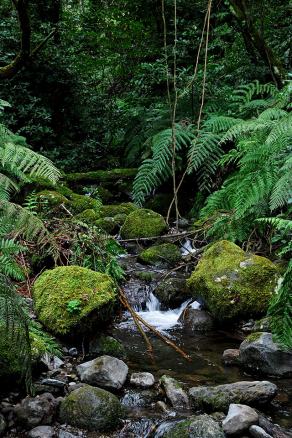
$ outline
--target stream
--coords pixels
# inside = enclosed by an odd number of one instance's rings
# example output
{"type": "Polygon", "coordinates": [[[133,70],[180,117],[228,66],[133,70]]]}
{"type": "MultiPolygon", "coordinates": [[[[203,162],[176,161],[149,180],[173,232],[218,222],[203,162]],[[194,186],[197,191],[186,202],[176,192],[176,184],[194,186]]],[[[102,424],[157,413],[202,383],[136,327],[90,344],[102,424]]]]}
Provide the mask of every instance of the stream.
{"type": "MultiPolygon", "coordinates": [[[[238,334],[237,326],[227,332],[218,330],[205,333],[186,332],[179,320],[179,316],[188,305],[200,310],[201,304],[197,301],[187,300],[175,309],[165,308],[155,294],[155,290],[161,278],[169,274],[167,270],[146,267],[138,263],[135,257],[131,256],[123,260],[123,265],[129,275],[129,280],[124,287],[128,300],[143,319],[179,345],[191,358],[190,362],[186,360],[152,334],[147,332],[154,349],[154,357],[150,357],[147,353],[145,344],[132,318],[126,310],[115,324],[113,330],[113,336],[125,346],[127,354],[127,363],[131,372],[136,371],[147,371],[152,373],[158,381],[164,373],[175,378],[187,388],[202,385],[214,385],[246,380],[270,380],[278,385],[279,393],[266,412],[277,423],[289,429],[292,425],[292,379],[269,379],[258,376],[251,376],[236,366],[228,367],[222,364],[222,354],[225,349],[232,348],[237,348],[242,340],[238,334]],[[135,272],[149,271],[150,269],[155,278],[152,282],[146,282],[135,278],[135,272]]],[[[138,389],[125,392],[123,403],[129,410],[129,416],[132,420],[131,425],[132,436],[141,436],[146,437],[154,424],[149,420],[156,418],[155,423],[157,427],[157,417],[161,417],[154,403],[153,407],[145,406],[138,389]],[[139,432],[134,428],[138,428],[139,432]]],[[[160,437],[159,430],[164,430],[168,423],[174,421],[176,414],[172,412],[174,419],[160,419],[158,428],[155,437],[160,437]]],[[[128,430],[125,435],[121,434],[120,437],[130,436],[128,430]]],[[[174,277],[179,274],[173,273],[174,277]]]]}

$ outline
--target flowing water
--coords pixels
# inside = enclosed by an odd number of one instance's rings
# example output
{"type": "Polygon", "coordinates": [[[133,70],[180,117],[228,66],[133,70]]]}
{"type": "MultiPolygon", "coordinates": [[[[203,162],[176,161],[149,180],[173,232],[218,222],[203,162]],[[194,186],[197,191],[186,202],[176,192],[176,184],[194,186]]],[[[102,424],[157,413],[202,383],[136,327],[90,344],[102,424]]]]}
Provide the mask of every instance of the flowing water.
{"type": "MultiPolygon", "coordinates": [[[[199,309],[201,304],[197,301],[187,300],[177,308],[163,310],[163,307],[155,295],[155,289],[162,275],[166,273],[161,270],[155,270],[156,278],[151,284],[133,278],[124,286],[128,299],[141,317],[165,335],[170,337],[174,341],[191,357],[191,362],[187,361],[150,332],[148,334],[154,349],[154,357],[150,357],[146,352],[146,346],[129,313],[125,312],[121,321],[115,324],[113,335],[123,343],[127,351],[129,371],[150,371],[158,380],[164,373],[179,380],[187,388],[200,385],[212,385],[236,382],[242,380],[257,380],[257,376],[250,376],[237,367],[227,367],[222,364],[222,352],[228,348],[238,348],[241,341],[240,337],[233,335],[234,329],[229,332],[217,331],[209,332],[205,334],[197,333],[192,334],[185,332],[179,321],[179,317],[188,304],[195,308],[199,309]]],[[[273,402],[266,413],[271,415],[274,421],[288,428],[292,427],[292,380],[282,380],[275,381],[279,388],[279,395],[273,402]]],[[[156,416],[158,412],[145,409],[142,404],[139,408],[139,395],[134,393],[126,395],[125,404],[136,408],[131,410],[134,418],[143,418],[143,425],[152,428],[148,420],[156,416]]],[[[130,272],[146,269],[132,260],[130,272]]],[[[160,427],[165,427],[165,420],[160,427]]]]}

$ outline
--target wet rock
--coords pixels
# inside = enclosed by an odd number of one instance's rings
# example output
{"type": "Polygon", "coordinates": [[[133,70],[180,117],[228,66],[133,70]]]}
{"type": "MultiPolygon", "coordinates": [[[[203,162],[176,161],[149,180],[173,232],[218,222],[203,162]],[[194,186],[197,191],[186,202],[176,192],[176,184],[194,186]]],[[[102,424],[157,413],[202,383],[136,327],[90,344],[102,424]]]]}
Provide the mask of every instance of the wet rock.
{"type": "Polygon", "coordinates": [[[249,429],[249,427],[258,423],[259,417],[256,411],[250,407],[246,405],[238,404],[230,404],[227,416],[223,421],[222,425],[225,433],[231,435],[236,435],[240,434],[249,429]]]}
{"type": "Polygon", "coordinates": [[[239,349],[227,349],[223,352],[223,356],[222,359],[225,365],[238,365],[239,363],[239,357],[240,353],[239,349]]]}
{"type": "Polygon", "coordinates": [[[261,405],[267,403],[274,398],[277,392],[277,386],[271,382],[265,381],[243,381],[234,383],[207,387],[208,386],[194,387],[189,390],[189,394],[191,401],[191,405],[196,409],[201,409],[222,411],[226,411],[231,403],[253,405],[261,405]]]}
{"type": "Polygon", "coordinates": [[[186,300],[188,299],[190,295],[188,290],[187,292],[186,281],[184,278],[175,277],[171,277],[164,280],[160,282],[158,286],[155,290],[155,294],[158,298],[162,305],[166,308],[176,308],[186,300]]]}
{"type": "Polygon", "coordinates": [[[26,397],[20,404],[15,406],[14,412],[18,423],[27,428],[32,428],[42,424],[47,425],[51,424],[55,415],[58,403],[54,397],[49,393],[44,393],[34,398],[32,397],[26,397]]]}
{"type": "Polygon", "coordinates": [[[259,426],[255,425],[253,425],[249,428],[249,432],[252,437],[257,438],[273,438],[273,436],[267,433],[264,429],[259,426]]]}
{"type": "Polygon", "coordinates": [[[0,437],[4,432],[5,431],[7,424],[6,426],[6,422],[4,417],[1,413],[0,416],[0,437]]]}
{"type": "Polygon", "coordinates": [[[213,327],[213,323],[214,323],[213,319],[208,312],[204,311],[205,310],[194,309],[190,307],[185,309],[185,310],[180,317],[179,320],[183,325],[183,329],[190,334],[194,332],[205,332],[211,330],[213,327]]]}
{"type": "Polygon", "coordinates": [[[170,430],[163,435],[163,438],[225,438],[225,434],[219,424],[210,416],[205,414],[206,415],[202,415],[188,418],[188,419],[178,423],[170,430]]]}
{"type": "Polygon", "coordinates": [[[40,360],[48,369],[49,370],[55,370],[63,366],[64,364],[64,363],[60,358],[56,356],[52,356],[48,354],[46,354],[42,356],[40,360]]]}
{"type": "Polygon", "coordinates": [[[147,388],[153,386],[155,382],[155,378],[154,377],[151,373],[147,372],[140,372],[138,373],[133,373],[130,378],[130,383],[135,386],[143,388],[147,388]]]}
{"type": "Polygon", "coordinates": [[[83,387],[77,389],[69,394],[63,401],[60,408],[60,421],[76,427],[83,428],[94,431],[107,431],[115,429],[118,425],[123,415],[123,409],[117,397],[109,392],[102,389],[93,387],[85,384],[83,387]]]}
{"type": "Polygon", "coordinates": [[[29,432],[28,433],[28,438],[54,438],[57,436],[55,432],[53,427],[47,426],[37,426],[29,432]]]}
{"type": "Polygon", "coordinates": [[[128,408],[146,407],[150,407],[151,405],[157,401],[157,394],[155,391],[149,390],[136,391],[134,390],[128,390],[125,394],[121,400],[122,405],[128,408]]]}
{"type": "Polygon", "coordinates": [[[188,396],[184,390],[182,388],[178,381],[171,377],[165,375],[160,378],[160,383],[164,389],[167,397],[171,403],[172,406],[177,409],[184,409],[188,410],[190,406],[189,405],[189,401],[188,396]]]}
{"type": "Polygon", "coordinates": [[[73,347],[69,349],[68,352],[71,357],[76,357],[78,356],[78,352],[77,348],[73,347]]]}
{"type": "Polygon", "coordinates": [[[123,361],[113,357],[105,355],[91,361],[81,364],[77,367],[77,371],[80,377],[81,381],[89,384],[95,386],[99,386],[104,388],[113,389],[120,389],[124,384],[126,380],[128,372],[128,367],[123,361]]]}
{"type": "Polygon", "coordinates": [[[292,375],[292,350],[288,351],[283,351],[280,346],[273,341],[272,334],[267,332],[257,332],[259,333],[254,333],[247,337],[240,345],[240,362],[243,366],[252,370],[271,375],[279,376],[280,377],[292,375]]]}
{"type": "Polygon", "coordinates": [[[55,387],[61,389],[62,389],[66,386],[66,382],[65,382],[61,380],[56,379],[46,378],[41,381],[41,384],[44,385],[55,387]]]}
{"type": "Polygon", "coordinates": [[[292,430],[288,431],[284,429],[278,425],[274,424],[270,421],[264,416],[260,414],[259,419],[259,426],[266,431],[266,433],[270,434],[271,435],[275,438],[292,438],[292,430]]]}
{"type": "Polygon", "coordinates": [[[201,296],[205,302],[209,311],[218,320],[223,321],[241,318],[248,318],[259,315],[266,312],[268,304],[276,286],[280,273],[279,267],[266,258],[252,254],[246,253],[238,246],[231,242],[224,240],[215,243],[208,248],[204,253],[188,281],[188,284],[194,296],[201,296]]]}
{"type": "Polygon", "coordinates": [[[80,438],[80,436],[85,436],[82,434],[83,435],[77,434],[79,435],[73,434],[70,432],[63,430],[59,430],[58,433],[57,437],[60,438],[80,438]]]}
{"type": "Polygon", "coordinates": [[[95,357],[98,355],[107,355],[116,357],[122,359],[126,358],[126,352],[124,346],[117,340],[110,336],[102,336],[91,340],[89,344],[89,351],[88,355],[91,357],[95,357]]]}

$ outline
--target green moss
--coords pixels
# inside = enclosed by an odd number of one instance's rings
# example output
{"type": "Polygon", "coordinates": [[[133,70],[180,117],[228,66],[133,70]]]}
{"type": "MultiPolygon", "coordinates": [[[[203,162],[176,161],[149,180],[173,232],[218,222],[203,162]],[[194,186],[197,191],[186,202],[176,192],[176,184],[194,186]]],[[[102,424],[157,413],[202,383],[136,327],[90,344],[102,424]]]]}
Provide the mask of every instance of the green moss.
{"type": "Polygon", "coordinates": [[[114,197],[111,191],[106,188],[102,186],[98,186],[97,190],[98,192],[98,194],[103,203],[107,203],[114,197]]]}
{"type": "Polygon", "coordinates": [[[76,219],[87,224],[93,224],[98,220],[99,216],[97,212],[95,210],[91,209],[87,209],[80,213],[75,216],[75,220],[76,219]]]}
{"type": "Polygon", "coordinates": [[[115,232],[117,225],[114,219],[115,218],[107,217],[103,217],[105,218],[101,218],[95,221],[95,224],[96,226],[104,231],[109,234],[113,234],[115,232]]]}
{"type": "Polygon", "coordinates": [[[114,181],[120,179],[133,179],[137,173],[137,169],[129,168],[131,169],[123,169],[100,170],[83,173],[72,173],[64,175],[64,180],[70,182],[80,182],[87,183],[89,182],[94,183],[99,182],[114,181]]]}
{"type": "Polygon", "coordinates": [[[202,296],[213,316],[220,320],[226,320],[238,317],[250,317],[259,315],[265,312],[276,285],[279,273],[279,268],[269,260],[263,257],[246,253],[239,247],[233,243],[224,240],[216,243],[211,246],[206,250],[193,273],[188,281],[188,285],[196,296],[202,296]]]}
{"type": "Polygon", "coordinates": [[[161,265],[165,264],[172,265],[178,262],[181,258],[181,254],[177,246],[171,243],[166,243],[159,245],[155,245],[141,252],[138,257],[139,260],[145,263],[153,265],[161,265]]]}
{"type": "Polygon", "coordinates": [[[109,355],[115,357],[121,358],[125,358],[126,355],[124,346],[118,341],[112,337],[110,336],[103,336],[99,339],[99,343],[100,353],[102,354],[109,355]]]}
{"type": "Polygon", "coordinates": [[[167,230],[167,225],[163,217],[159,214],[147,209],[139,209],[134,211],[128,215],[124,224],[121,229],[121,236],[125,239],[137,238],[142,237],[147,237],[158,236],[167,230]]]}
{"type": "Polygon", "coordinates": [[[83,211],[91,209],[98,213],[100,209],[101,205],[100,201],[99,201],[88,196],[83,195],[73,194],[70,198],[70,207],[73,212],[73,213],[78,214],[83,212],[83,211]]]}
{"type": "Polygon", "coordinates": [[[134,211],[138,208],[135,204],[129,202],[129,203],[114,204],[110,205],[105,205],[101,207],[100,212],[101,217],[113,217],[117,215],[124,214],[128,215],[129,214],[134,211]]]}
{"type": "Polygon", "coordinates": [[[114,221],[117,225],[122,226],[124,223],[126,219],[127,215],[128,214],[118,214],[113,217],[114,221]]]}
{"type": "Polygon", "coordinates": [[[138,278],[143,281],[150,282],[154,279],[154,275],[153,272],[141,271],[136,271],[134,275],[138,278]]]}
{"type": "Polygon", "coordinates": [[[66,204],[69,202],[67,198],[63,195],[62,194],[52,190],[43,190],[36,195],[40,202],[40,204],[44,204],[45,203],[49,206],[53,207],[58,206],[62,204],[66,204]]]}
{"type": "Polygon", "coordinates": [[[257,341],[262,335],[262,332],[256,332],[251,334],[250,334],[245,340],[250,343],[257,341]]]}
{"type": "Polygon", "coordinates": [[[61,334],[68,334],[73,330],[85,331],[90,329],[94,322],[98,323],[109,318],[115,299],[115,293],[113,281],[108,275],[92,271],[86,268],[75,266],[65,266],[46,271],[36,280],[33,288],[33,292],[35,303],[35,307],[39,320],[50,330],[54,333],[61,334]],[[68,303],[73,300],[79,300],[81,304],[80,307],[80,312],[72,313],[68,312],[68,303]]]}

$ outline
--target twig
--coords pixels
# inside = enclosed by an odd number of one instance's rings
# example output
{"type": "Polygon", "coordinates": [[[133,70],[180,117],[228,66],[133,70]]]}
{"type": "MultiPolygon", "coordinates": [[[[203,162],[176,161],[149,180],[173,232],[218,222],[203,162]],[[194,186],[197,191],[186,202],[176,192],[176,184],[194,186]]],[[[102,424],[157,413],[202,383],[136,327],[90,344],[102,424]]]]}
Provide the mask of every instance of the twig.
{"type": "MultiPolygon", "coordinates": [[[[131,308],[133,313],[134,315],[135,313],[135,318],[151,331],[164,342],[171,347],[183,357],[190,362],[192,358],[173,342],[167,338],[158,331],[151,325],[147,322],[131,308]]],[[[119,289],[120,293],[120,297],[122,298],[121,302],[123,303],[124,300],[124,306],[127,302],[127,309],[129,305],[129,307],[131,307],[127,300],[127,299],[124,292],[120,287],[119,289]]]]}

